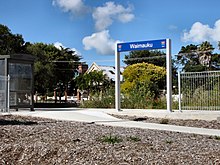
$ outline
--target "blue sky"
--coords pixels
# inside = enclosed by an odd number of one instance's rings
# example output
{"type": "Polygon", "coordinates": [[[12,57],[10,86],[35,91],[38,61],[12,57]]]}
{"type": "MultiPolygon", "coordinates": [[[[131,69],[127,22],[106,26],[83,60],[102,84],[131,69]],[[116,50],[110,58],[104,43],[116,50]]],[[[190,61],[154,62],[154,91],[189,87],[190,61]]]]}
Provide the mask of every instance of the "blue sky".
{"type": "MultiPolygon", "coordinates": [[[[199,44],[203,41],[208,40],[217,48],[217,41],[220,41],[220,14],[219,10],[220,0],[186,0],[182,1],[172,0],[116,0],[118,1],[110,0],[0,0],[0,23],[9,27],[14,34],[21,34],[25,40],[33,43],[40,42],[51,44],[60,45],[74,49],[83,57],[82,61],[86,61],[90,66],[92,62],[102,65],[114,65],[114,44],[117,40],[125,42],[153,40],[170,38],[172,42],[172,55],[177,54],[182,46],[189,44],[199,44]]],[[[123,59],[123,54],[121,59],[123,59]]]]}

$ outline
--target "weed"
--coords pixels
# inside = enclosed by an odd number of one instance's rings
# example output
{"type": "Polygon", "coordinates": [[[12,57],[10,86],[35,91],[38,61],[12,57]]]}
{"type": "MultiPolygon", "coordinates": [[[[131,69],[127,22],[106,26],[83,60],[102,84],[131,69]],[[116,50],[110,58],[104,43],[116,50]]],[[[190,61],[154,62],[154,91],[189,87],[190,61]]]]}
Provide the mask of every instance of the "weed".
{"type": "Polygon", "coordinates": [[[220,140],[220,136],[214,136],[215,141],[216,140],[220,140]]]}
{"type": "Polygon", "coordinates": [[[168,140],[167,138],[166,143],[168,144],[172,144],[174,142],[172,140],[168,140]]]}
{"type": "Polygon", "coordinates": [[[168,124],[169,123],[169,119],[166,118],[162,118],[159,123],[162,124],[168,124]]]}
{"type": "Polygon", "coordinates": [[[138,137],[131,136],[128,138],[131,142],[132,141],[137,142],[142,140],[138,137]]]}
{"type": "Polygon", "coordinates": [[[103,136],[101,139],[102,142],[106,142],[112,144],[118,143],[122,142],[122,139],[117,136],[114,136],[110,135],[108,136],[103,136]]]}

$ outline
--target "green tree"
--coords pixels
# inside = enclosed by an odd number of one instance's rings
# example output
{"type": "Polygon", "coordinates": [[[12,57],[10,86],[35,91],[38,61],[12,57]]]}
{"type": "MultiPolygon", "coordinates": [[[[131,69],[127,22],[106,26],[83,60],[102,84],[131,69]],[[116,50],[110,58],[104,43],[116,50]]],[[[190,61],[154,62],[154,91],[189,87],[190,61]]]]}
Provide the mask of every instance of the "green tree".
{"type": "Polygon", "coordinates": [[[64,84],[64,87],[67,87],[68,82],[73,78],[73,70],[77,68],[79,61],[82,58],[69,48],[65,48],[61,47],[60,49],[56,48],[53,44],[35,43],[33,44],[29,42],[25,42],[21,34],[12,34],[8,27],[0,24],[0,54],[3,55],[12,54],[16,54],[21,53],[30,54],[36,57],[34,68],[34,76],[35,90],[44,95],[48,91],[52,91],[56,87],[58,83],[60,84],[64,84]]]}
{"type": "MultiPolygon", "coordinates": [[[[142,50],[140,51],[132,51],[128,54],[130,55],[125,55],[125,58],[124,63],[128,65],[129,65],[146,62],[146,63],[153,64],[157,66],[166,67],[166,54],[164,52],[156,50],[151,51],[147,50],[142,50]]],[[[172,78],[173,86],[177,86],[177,68],[175,64],[175,60],[172,60],[172,78]]],[[[164,87],[165,85],[165,80],[163,85],[164,87]]]]}
{"type": "Polygon", "coordinates": [[[35,70],[34,74],[35,80],[35,90],[39,92],[40,93],[45,94],[48,90],[52,92],[54,88],[58,86],[60,89],[60,84],[64,84],[63,85],[62,87],[64,91],[67,87],[68,82],[73,78],[73,70],[78,66],[78,62],[80,59],[80,57],[68,48],[64,49],[59,49],[55,47],[55,46],[51,44],[37,43],[33,44],[30,43],[26,44],[26,52],[35,56],[36,57],[35,64],[35,70]]]}
{"type": "Polygon", "coordinates": [[[1,55],[5,55],[19,53],[23,53],[25,50],[24,43],[25,43],[23,38],[22,35],[18,34],[12,34],[10,29],[7,26],[0,24],[0,53],[1,55]]]}
{"type": "Polygon", "coordinates": [[[199,45],[194,45],[192,44],[185,46],[182,47],[178,55],[177,56],[176,64],[179,66],[181,66],[184,71],[189,72],[196,72],[210,70],[214,70],[218,69],[218,64],[219,54],[213,54],[213,51],[214,49],[211,43],[207,41],[206,41],[199,45]]]}
{"type": "Polygon", "coordinates": [[[105,90],[110,86],[110,82],[106,79],[106,77],[103,73],[102,71],[93,71],[93,72],[82,74],[75,78],[77,79],[73,80],[76,82],[76,87],[82,91],[85,90],[87,90],[89,94],[93,94],[98,93],[105,90]]]}
{"type": "Polygon", "coordinates": [[[79,64],[79,60],[82,58],[76,54],[75,51],[74,51],[69,48],[65,48],[61,47],[61,48],[58,52],[53,58],[49,60],[54,63],[55,67],[56,78],[58,82],[59,80],[65,84],[66,84],[72,79],[74,75],[73,70],[77,69],[79,64]]]}
{"type": "Polygon", "coordinates": [[[143,50],[141,51],[132,51],[127,55],[125,55],[125,58],[124,63],[128,65],[132,65],[133,64],[145,62],[153,64],[159,66],[161,66],[165,67],[166,65],[166,58],[163,57],[166,55],[165,53],[160,51],[155,51],[143,50]]]}
{"type": "Polygon", "coordinates": [[[37,92],[43,95],[49,90],[49,91],[53,91],[53,89],[55,86],[57,82],[55,71],[55,64],[50,62],[50,58],[52,58],[56,53],[58,56],[58,51],[54,46],[54,50],[46,51],[46,47],[53,47],[52,45],[48,45],[43,43],[37,43],[33,44],[29,43],[27,44],[26,45],[26,53],[31,54],[36,57],[34,65],[34,87],[37,92]]]}
{"type": "Polygon", "coordinates": [[[124,82],[121,86],[122,92],[129,95],[130,92],[134,90],[132,89],[141,90],[145,90],[145,93],[149,93],[149,96],[154,98],[158,98],[160,94],[160,89],[164,89],[164,83],[166,74],[166,70],[164,67],[160,67],[152,64],[144,63],[139,63],[137,64],[130,65],[123,71],[124,82]]]}

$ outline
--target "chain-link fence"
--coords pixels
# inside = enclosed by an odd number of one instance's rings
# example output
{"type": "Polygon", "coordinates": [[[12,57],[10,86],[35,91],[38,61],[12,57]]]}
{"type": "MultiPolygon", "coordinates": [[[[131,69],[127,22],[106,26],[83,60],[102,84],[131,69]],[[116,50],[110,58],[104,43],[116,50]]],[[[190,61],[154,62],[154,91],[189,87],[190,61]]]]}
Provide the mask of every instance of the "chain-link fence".
{"type": "Polygon", "coordinates": [[[180,106],[179,105],[180,110],[220,110],[220,71],[210,71],[208,72],[193,72],[179,73],[179,95],[181,99],[179,100],[180,106]]]}

